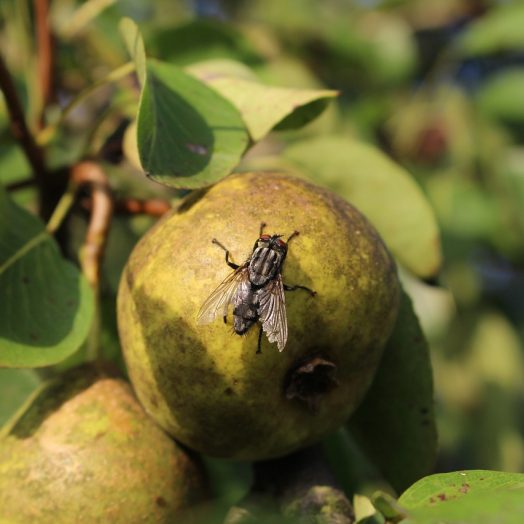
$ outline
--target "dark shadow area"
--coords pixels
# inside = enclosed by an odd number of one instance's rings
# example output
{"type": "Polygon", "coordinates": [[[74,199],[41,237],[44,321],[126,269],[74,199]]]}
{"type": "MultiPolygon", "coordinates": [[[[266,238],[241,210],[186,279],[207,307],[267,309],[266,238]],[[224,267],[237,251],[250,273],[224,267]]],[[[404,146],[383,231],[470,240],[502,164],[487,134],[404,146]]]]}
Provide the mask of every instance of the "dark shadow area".
{"type": "Polygon", "coordinates": [[[183,65],[187,65],[198,61],[199,57],[208,59],[212,48],[212,55],[220,58],[227,57],[238,60],[248,65],[257,65],[263,62],[262,58],[242,33],[235,28],[219,20],[213,19],[194,19],[176,27],[155,31],[148,42],[153,56],[183,65]]]}
{"type": "MultiPolygon", "coordinates": [[[[212,447],[214,456],[227,456],[233,448],[239,453],[249,443],[264,437],[267,430],[263,421],[254,412],[247,409],[241,399],[234,400],[236,393],[231,386],[235,381],[234,377],[224,377],[218,372],[214,361],[200,342],[194,328],[181,318],[171,319],[159,328],[149,329],[147,319],[152,316],[166,318],[170,316],[165,303],[150,298],[140,288],[134,292],[134,302],[142,322],[146,343],[155,350],[147,354],[159,390],[164,393],[163,399],[180,422],[187,421],[193,427],[199,427],[200,440],[197,436],[190,442],[193,449],[208,449],[212,447]],[[223,432],[216,429],[231,427],[233,431],[223,432]],[[176,365],[166,366],[166,362],[176,362],[176,365]],[[184,355],[188,351],[192,352],[190,356],[184,355]]],[[[158,405],[158,400],[152,396],[146,402],[153,406],[158,405]]],[[[253,348],[253,354],[256,349],[256,344],[253,348]]]]}
{"type": "Polygon", "coordinates": [[[205,188],[199,189],[193,191],[187,195],[181,203],[176,209],[176,214],[180,214],[184,213],[188,211],[206,195],[210,188],[209,187],[205,188]]]}

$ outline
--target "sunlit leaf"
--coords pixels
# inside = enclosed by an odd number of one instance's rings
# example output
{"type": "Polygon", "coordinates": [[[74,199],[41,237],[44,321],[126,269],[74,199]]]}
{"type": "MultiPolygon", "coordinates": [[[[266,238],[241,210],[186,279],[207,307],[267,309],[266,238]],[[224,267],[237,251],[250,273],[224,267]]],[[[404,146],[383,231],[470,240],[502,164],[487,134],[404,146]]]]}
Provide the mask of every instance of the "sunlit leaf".
{"type": "Polygon", "coordinates": [[[385,524],[385,519],[382,515],[376,511],[369,498],[369,497],[356,493],[353,497],[353,504],[356,522],[360,524],[385,524]]]}
{"type": "Polygon", "coordinates": [[[473,495],[430,507],[418,508],[409,512],[409,517],[401,522],[405,524],[511,524],[521,524],[524,513],[524,490],[502,491],[488,492],[473,495]]]}
{"type": "Polygon", "coordinates": [[[93,293],[87,282],[74,265],[63,258],[54,240],[46,231],[41,221],[13,203],[4,190],[0,188],[0,366],[15,367],[32,367],[48,365],[58,362],[74,352],[84,341],[90,328],[93,311],[93,293]]]}
{"type": "Polygon", "coordinates": [[[241,117],[233,105],[214,90],[175,66],[150,59],[147,64],[147,77],[142,93],[138,115],[137,130],[138,146],[141,164],[151,178],[164,184],[174,187],[195,188],[209,185],[230,173],[238,162],[248,143],[248,135],[241,117]]]}
{"type": "Polygon", "coordinates": [[[371,387],[362,404],[350,420],[350,428],[369,457],[377,466],[388,481],[400,492],[416,480],[430,472],[436,457],[437,438],[433,402],[433,384],[429,350],[408,296],[404,292],[399,315],[395,328],[387,344],[379,369],[371,387]]]}
{"type": "Polygon", "coordinates": [[[375,147],[343,137],[328,136],[307,140],[291,146],[284,152],[285,156],[311,176],[314,181],[328,187],[342,196],[364,213],[377,229],[392,252],[403,265],[418,276],[429,277],[437,274],[441,262],[440,239],[437,225],[433,211],[422,192],[408,172],[388,158],[375,147]]]}
{"type": "Polygon", "coordinates": [[[214,79],[222,77],[231,77],[254,81],[257,81],[257,76],[251,68],[240,62],[229,59],[211,59],[198,62],[186,67],[185,70],[204,82],[211,81],[214,79]]]}
{"type": "Polygon", "coordinates": [[[252,137],[256,141],[264,137],[272,128],[283,129],[292,129],[300,127],[317,117],[326,107],[329,100],[337,95],[337,91],[327,90],[309,90],[273,87],[237,78],[219,78],[208,83],[236,106],[242,115],[252,137]]]}
{"type": "Polygon", "coordinates": [[[397,502],[408,512],[408,519],[401,521],[406,524],[461,524],[465,523],[492,524],[521,524],[524,513],[524,474],[482,470],[472,470],[433,475],[420,480],[406,491],[397,502]]]}
{"type": "Polygon", "coordinates": [[[215,62],[209,62],[207,68],[200,63],[188,69],[216,90],[223,96],[232,102],[240,112],[253,140],[258,141],[273,129],[293,129],[298,128],[308,123],[319,115],[326,107],[330,99],[338,95],[337,91],[276,87],[262,84],[247,76],[246,71],[241,69],[233,70],[230,63],[222,62],[221,67],[215,62]]]}
{"type": "Polygon", "coordinates": [[[477,495],[489,495],[496,491],[518,490],[524,493],[524,474],[485,470],[468,470],[432,475],[421,479],[403,493],[398,502],[407,509],[411,509],[445,503],[455,499],[477,495]]]}

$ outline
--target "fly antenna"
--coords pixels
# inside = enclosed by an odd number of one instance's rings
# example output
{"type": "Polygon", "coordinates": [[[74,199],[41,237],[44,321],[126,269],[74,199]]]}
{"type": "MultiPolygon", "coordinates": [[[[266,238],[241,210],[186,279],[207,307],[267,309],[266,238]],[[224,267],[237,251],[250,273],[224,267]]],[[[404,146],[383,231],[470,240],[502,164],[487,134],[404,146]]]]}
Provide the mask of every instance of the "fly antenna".
{"type": "Polygon", "coordinates": [[[287,240],[286,243],[288,243],[294,238],[299,235],[299,231],[295,230],[290,236],[287,240]]]}
{"type": "Polygon", "coordinates": [[[262,236],[264,228],[265,228],[267,224],[265,222],[261,222],[259,232],[259,237],[262,236]]]}

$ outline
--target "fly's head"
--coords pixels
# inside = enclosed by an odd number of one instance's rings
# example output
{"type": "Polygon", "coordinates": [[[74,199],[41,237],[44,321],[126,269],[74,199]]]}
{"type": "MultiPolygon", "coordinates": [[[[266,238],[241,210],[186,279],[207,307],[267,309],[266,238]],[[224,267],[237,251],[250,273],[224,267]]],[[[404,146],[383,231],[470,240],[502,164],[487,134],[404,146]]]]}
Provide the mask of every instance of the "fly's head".
{"type": "Polygon", "coordinates": [[[282,235],[274,235],[262,234],[258,239],[254,246],[253,251],[257,248],[268,248],[280,253],[284,258],[287,253],[288,246],[286,242],[281,239],[282,235]]]}

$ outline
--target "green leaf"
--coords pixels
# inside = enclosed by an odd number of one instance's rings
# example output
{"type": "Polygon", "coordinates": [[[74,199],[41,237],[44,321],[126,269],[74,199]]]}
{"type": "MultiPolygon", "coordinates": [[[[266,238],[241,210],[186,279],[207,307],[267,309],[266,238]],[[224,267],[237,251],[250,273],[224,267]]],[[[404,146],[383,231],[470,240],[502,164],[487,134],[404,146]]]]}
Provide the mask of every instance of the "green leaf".
{"type": "Polygon", "coordinates": [[[431,471],[436,457],[437,440],[433,401],[433,385],[429,349],[408,295],[403,293],[399,315],[394,330],[386,347],[379,369],[372,385],[362,404],[350,420],[349,426],[355,437],[369,457],[395,489],[400,492],[417,479],[431,471]]]}
{"type": "Polygon", "coordinates": [[[503,212],[497,199],[497,194],[492,191],[485,191],[482,186],[474,181],[463,176],[463,171],[459,170],[440,171],[437,176],[428,181],[427,192],[432,201],[442,229],[460,237],[487,238],[503,234],[501,223],[503,212]]]}
{"type": "Polygon", "coordinates": [[[474,523],[479,524],[521,524],[524,513],[524,474],[481,470],[472,470],[433,475],[420,480],[405,492],[399,499],[399,504],[407,510],[409,517],[402,523],[431,524],[443,523],[450,524],[474,523]]]}
{"type": "Polygon", "coordinates": [[[512,68],[495,75],[486,82],[481,88],[478,94],[478,107],[488,116],[505,122],[518,124],[524,122],[524,68],[512,68]]]}
{"type": "Polygon", "coordinates": [[[512,2],[506,5],[502,5],[497,8],[490,9],[486,15],[481,17],[467,27],[459,42],[461,55],[472,56],[496,53],[503,51],[507,51],[518,50],[524,48],[524,32],[522,29],[524,26],[524,4],[512,2]]]}
{"type": "Polygon", "coordinates": [[[231,101],[240,112],[254,141],[258,141],[273,129],[293,129],[301,127],[316,118],[326,107],[330,99],[337,96],[338,92],[331,90],[320,90],[298,89],[269,86],[239,78],[232,78],[222,77],[213,79],[207,82],[223,96],[231,101]]]}
{"type": "Polygon", "coordinates": [[[396,258],[408,269],[420,277],[432,277],[438,272],[441,262],[440,238],[434,214],[426,198],[408,172],[388,158],[375,147],[346,138],[333,136],[316,138],[299,142],[285,150],[284,155],[305,171],[316,182],[328,187],[342,196],[364,213],[377,229],[396,258]]]}
{"type": "Polygon", "coordinates": [[[138,146],[141,164],[151,178],[168,186],[193,189],[209,185],[228,175],[238,163],[248,143],[248,135],[243,122],[238,112],[232,104],[220,96],[217,92],[175,66],[148,59],[146,81],[143,88],[138,114],[137,129],[138,146]]]}
{"type": "Polygon", "coordinates": [[[475,495],[483,495],[488,496],[495,491],[524,490],[524,474],[484,470],[469,470],[431,475],[420,480],[403,493],[398,502],[404,507],[409,510],[422,507],[445,503],[454,499],[475,495]]]}
{"type": "Polygon", "coordinates": [[[343,426],[323,440],[323,449],[329,464],[339,483],[346,493],[360,493],[369,495],[376,490],[387,487],[376,467],[370,460],[356,441],[353,435],[349,432],[348,428],[343,426]]]}
{"type": "Polygon", "coordinates": [[[135,62],[136,72],[142,86],[143,84],[144,86],[146,73],[146,58],[144,42],[138,27],[134,21],[126,17],[121,20],[119,24],[119,29],[131,59],[135,62]]]}
{"type": "Polygon", "coordinates": [[[0,403],[0,427],[20,408],[28,396],[34,391],[41,381],[36,372],[30,369],[22,369],[0,368],[0,398],[3,400],[0,403]]]}
{"type": "Polygon", "coordinates": [[[227,58],[234,59],[244,63],[252,64],[261,62],[262,58],[250,42],[231,24],[208,18],[198,18],[176,27],[155,32],[149,41],[152,52],[158,58],[183,66],[207,59],[227,58]]]}
{"type": "Polygon", "coordinates": [[[522,524],[524,512],[524,493],[521,489],[512,491],[500,491],[473,495],[452,501],[445,504],[441,504],[430,507],[419,508],[410,512],[409,517],[401,522],[405,524],[522,524]]]}
{"type": "Polygon", "coordinates": [[[0,188],[0,366],[13,367],[33,367],[54,364],[76,351],[86,338],[92,320],[94,304],[92,291],[87,282],[73,264],[63,259],[55,241],[46,231],[41,221],[12,202],[3,188],[0,188]]]}

